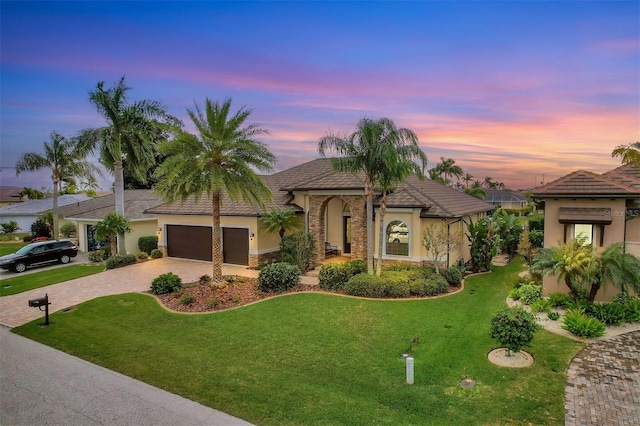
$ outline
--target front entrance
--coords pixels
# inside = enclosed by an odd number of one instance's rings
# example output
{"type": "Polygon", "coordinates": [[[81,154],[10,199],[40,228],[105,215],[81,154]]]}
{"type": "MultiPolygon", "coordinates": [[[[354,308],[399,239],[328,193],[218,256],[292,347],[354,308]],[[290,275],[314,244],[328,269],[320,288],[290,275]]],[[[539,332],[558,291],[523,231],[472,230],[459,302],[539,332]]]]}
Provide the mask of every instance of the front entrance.
{"type": "Polygon", "coordinates": [[[351,216],[344,216],[343,219],[343,254],[351,254],[351,216]]]}

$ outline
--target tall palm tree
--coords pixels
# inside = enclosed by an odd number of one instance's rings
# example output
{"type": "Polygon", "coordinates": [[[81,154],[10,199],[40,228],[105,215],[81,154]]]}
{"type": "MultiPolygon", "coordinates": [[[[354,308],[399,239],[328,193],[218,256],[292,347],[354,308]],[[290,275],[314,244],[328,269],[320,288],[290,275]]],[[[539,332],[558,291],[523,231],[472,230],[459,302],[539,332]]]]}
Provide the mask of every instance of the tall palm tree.
{"type": "Polygon", "coordinates": [[[640,142],[634,142],[626,145],[620,145],[615,148],[612,152],[612,157],[621,157],[622,164],[628,164],[638,168],[640,168],[640,142]]]}
{"type": "Polygon", "coordinates": [[[462,178],[460,179],[465,182],[466,186],[466,188],[469,188],[469,183],[473,181],[473,176],[468,173],[467,173],[463,175],[465,176],[460,177],[462,178]]]}
{"type": "Polygon", "coordinates": [[[302,228],[304,224],[295,211],[287,210],[273,210],[262,215],[261,218],[262,223],[261,228],[267,232],[272,233],[279,233],[281,241],[287,231],[291,232],[302,228]]]}
{"type": "Polygon", "coordinates": [[[35,152],[26,153],[21,157],[16,164],[16,176],[27,171],[35,171],[43,169],[49,169],[52,173],[51,177],[53,184],[53,238],[57,240],[59,236],[58,215],[58,195],[62,188],[62,182],[67,181],[76,176],[83,177],[92,177],[94,173],[100,173],[99,169],[85,160],[82,151],[78,149],[76,141],[67,139],[63,136],[54,131],[50,136],[50,142],[44,142],[44,154],[34,153],[35,152]]]}
{"type": "Polygon", "coordinates": [[[623,292],[627,292],[629,287],[637,293],[640,293],[640,259],[632,254],[624,252],[624,243],[617,243],[608,247],[596,260],[596,266],[595,273],[593,277],[588,300],[593,301],[597,293],[602,286],[610,283],[623,292]]]}
{"type": "Polygon", "coordinates": [[[463,176],[463,171],[461,167],[455,164],[455,160],[450,158],[448,160],[441,156],[441,161],[438,165],[440,170],[441,175],[444,176],[445,183],[448,184],[451,182],[451,178],[455,175],[458,179],[463,176]]]}
{"type": "Polygon", "coordinates": [[[264,201],[272,199],[272,195],[264,180],[259,177],[254,170],[267,171],[271,170],[276,159],[263,144],[256,139],[267,131],[258,125],[245,123],[252,111],[242,108],[231,115],[231,99],[226,99],[221,103],[206,98],[204,111],[196,104],[194,110],[186,110],[198,132],[198,136],[183,131],[179,132],[173,140],[161,143],[157,150],[167,158],[157,169],[154,176],[159,180],[156,189],[167,201],[185,200],[192,196],[198,201],[205,193],[212,201],[212,281],[219,283],[222,279],[222,263],[220,209],[223,194],[227,194],[231,200],[236,201],[241,198],[246,202],[264,206],[264,201]]]}
{"type": "MultiPolygon", "coordinates": [[[[124,216],[124,193],[123,160],[127,161],[133,171],[138,172],[143,179],[146,170],[155,164],[155,145],[166,138],[168,132],[177,128],[179,120],[167,114],[165,107],[157,101],[144,100],[133,102],[129,101],[127,93],[130,89],[125,83],[124,75],[114,86],[106,89],[103,81],[97,83],[96,88],[89,92],[89,100],[104,118],[107,124],[103,127],[83,130],[79,137],[83,150],[88,153],[99,149],[101,163],[115,175],[115,211],[124,216]]],[[[118,252],[125,252],[124,234],[118,237],[118,252]]]]}
{"type": "Polygon", "coordinates": [[[488,189],[496,189],[497,185],[497,183],[493,181],[493,178],[489,176],[487,176],[484,178],[483,185],[488,189]]]}
{"type": "Polygon", "coordinates": [[[588,244],[583,245],[577,238],[568,243],[549,248],[543,248],[533,260],[531,268],[532,272],[538,272],[544,275],[553,275],[558,274],[558,280],[564,279],[565,284],[569,289],[573,297],[577,299],[579,296],[579,292],[583,283],[595,274],[596,270],[596,258],[593,246],[588,244]]]}
{"type": "MultiPolygon", "coordinates": [[[[363,118],[358,123],[355,131],[347,136],[328,134],[319,140],[318,151],[323,157],[327,151],[332,150],[339,156],[331,159],[332,165],[334,169],[341,172],[354,173],[362,172],[365,178],[364,187],[366,200],[367,248],[367,267],[369,275],[374,273],[373,262],[374,231],[373,222],[373,197],[375,186],[380,181],[381,173],[385,173],[392,169],[393,161],[398,161],[398,157],[389,155],[389,146],[417,145],[417,138],[413,132],[404,128],[398,129],[392,120],[385,118],[375,119],[363,118]]],[[[425,165],[426,167],[426,157],[424,157],[425,165]]]]}

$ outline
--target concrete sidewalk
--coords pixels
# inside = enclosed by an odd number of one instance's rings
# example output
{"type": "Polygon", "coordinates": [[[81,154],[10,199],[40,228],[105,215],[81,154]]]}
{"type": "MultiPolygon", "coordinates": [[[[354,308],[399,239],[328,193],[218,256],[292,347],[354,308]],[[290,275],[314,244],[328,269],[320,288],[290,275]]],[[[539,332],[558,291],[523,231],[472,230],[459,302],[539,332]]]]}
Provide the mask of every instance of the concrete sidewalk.
{"type": "Polygon", "coordinates": [[[112,371],[11,333],[7,327],[0,327],[0,424],[5,425],[209,425],[239,426],[252,424],[242,420],[112,371]]]}

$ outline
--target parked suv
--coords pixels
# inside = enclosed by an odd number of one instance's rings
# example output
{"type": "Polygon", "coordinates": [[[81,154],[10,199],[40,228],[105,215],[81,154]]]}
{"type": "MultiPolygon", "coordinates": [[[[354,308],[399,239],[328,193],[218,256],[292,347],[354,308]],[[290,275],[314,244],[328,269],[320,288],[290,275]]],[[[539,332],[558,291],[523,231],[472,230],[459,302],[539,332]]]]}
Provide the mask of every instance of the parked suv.
{"type": "Polygon", "coordinates": [[[24,272],[28,267],[57,261],[63,264],[68,263],[72,257],[77,257],[78,248],[69,240],[62,240],[60,241],[46,241],[29,244],[23,247],[15,253],[0,257],[0,267],[6,270],[13,270],[16,272],[24,272]]]}

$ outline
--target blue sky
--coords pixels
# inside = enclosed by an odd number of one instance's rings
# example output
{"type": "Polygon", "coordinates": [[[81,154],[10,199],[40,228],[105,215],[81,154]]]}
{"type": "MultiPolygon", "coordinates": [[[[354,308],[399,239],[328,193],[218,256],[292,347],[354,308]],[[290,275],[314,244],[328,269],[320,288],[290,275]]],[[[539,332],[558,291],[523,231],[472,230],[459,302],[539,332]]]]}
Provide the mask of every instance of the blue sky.
{"type": "MultiPolygon", "coordinates": [[[[640,140],[640,3],[636,2],[226,2],[1,2],[0,180],[3,185],[50,186],[48,173],[28,173],[16,181],[13,166],[21,154],[29,151],[40,152],[52,129],[71,137],[83,128],[102,126],[101,118],[88,102],[87,93],[102,79],[109,85],[126,75],[132,99],[155,99],[165,104],[171,113],[183,119],[188,130],[193,130],[185,111],[208,97],[214,99],[233,98],[234,105],[253,108],[252,120],[271,131],[263,140],[278,158],[278,170],[317,158],[317,140],[328,131],[351,132],[361,117],[387,117],[416,132],[432,166],[443,156],[454,158],[463,169],[481,180],[488,175],[515,188],[530,187],[544,176],[546,181],[581,168],[601,173],[620,164],[609,156],[614,146],[640,140]]],[[[107,189],[112,178],[107,176],[102,185],[107,189]]]]}

